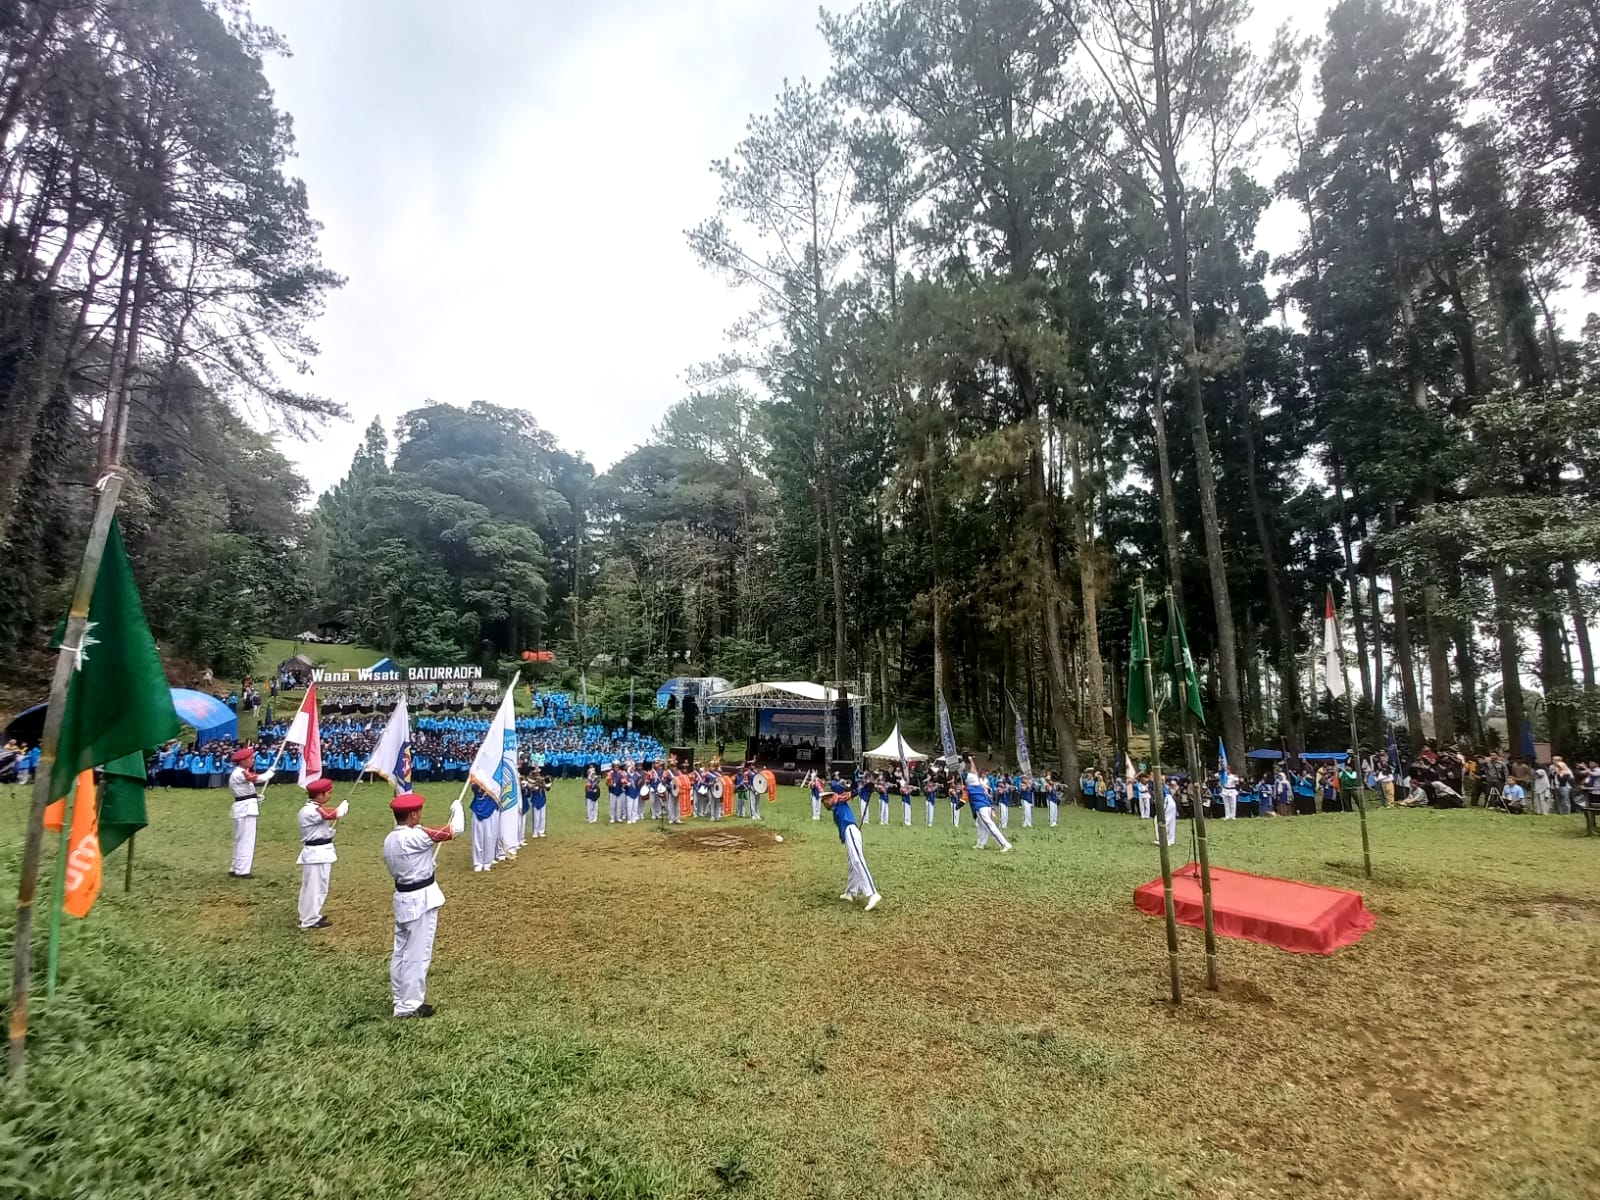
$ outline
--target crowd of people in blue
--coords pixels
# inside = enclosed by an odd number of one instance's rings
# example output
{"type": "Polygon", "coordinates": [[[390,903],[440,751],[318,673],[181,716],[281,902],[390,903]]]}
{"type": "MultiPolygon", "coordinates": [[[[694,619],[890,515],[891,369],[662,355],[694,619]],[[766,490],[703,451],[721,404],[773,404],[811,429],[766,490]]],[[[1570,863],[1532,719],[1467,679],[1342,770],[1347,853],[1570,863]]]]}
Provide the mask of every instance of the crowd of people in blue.
{"type": "MultiPolygon", "coordinates": [[[[593,723],[597,708],[583,708],[570,694],[538,692],[532,696],[533,714],[518,717],[516,725],[524,762],[540,768],[545,778],[576,778],[614,761],[665,761],[667,751],[653,736],[593,723]]],[[[462,713],[443,715],[428,713],[412,718],[412,777],[414,782],[463,781],[490,724],[489,717],[462,713]]],[[[151,765],[153,781],[167,787],[219,788],[225,785],[236,743],[219,741],[190,746],[174,741],[157,753],[151,765]]],[[[356,780],[382,734],[387,718],[376,715],[325,720],[320,723],[323,775],[337,781],[356,780]]],[[[278,772],[298,772],[301,750],[281,744],[289,726],[280,720],[263,721],[257,733],[255,769],[264,772],[276,758],[278,772]]]]}

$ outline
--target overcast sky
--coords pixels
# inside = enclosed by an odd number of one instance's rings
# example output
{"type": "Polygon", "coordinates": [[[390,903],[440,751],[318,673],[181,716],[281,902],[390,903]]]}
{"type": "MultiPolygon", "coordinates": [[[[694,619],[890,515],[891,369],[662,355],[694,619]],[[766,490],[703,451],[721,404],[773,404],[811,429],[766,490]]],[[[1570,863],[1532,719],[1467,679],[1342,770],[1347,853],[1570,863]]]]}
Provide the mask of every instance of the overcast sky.
{"type": "MultiPolygon", "coordinates": [[[[713,213],[718,194],[709,163],[733,150],[751,113],[767,109],[785,77],[822,79],[828,66],[812,0],[478,0],[253,0],[254,15],[286,36],[294,56],[267,64],[279,104],[294,120],[299,150],[293,170],[306,180],[327,264],[349,278],[315,329],[322,348],[309,388],[345,404],[352,420],[330,426],[312,443],[282,443],[319,492],[338,481],[372,416],[386,423],[430,399],[463,405],[479,399],[526,408],[568,448],[605,467],[636,445],[685,389],[684,372],[724,349],[724,333],[747,303],[694,262],[683,231],[713,213]]],[[[1261,231],[1264,245],[1277,252],[1294,236],[1292,214],[1274,212],[1261,231]]],[[[1329,0],[1303,0],[1293,16],[1319,25],[1329,0]]],[[[1283,13],[1266,3],[1253,22],[1263,39],[1283,13]]]]}

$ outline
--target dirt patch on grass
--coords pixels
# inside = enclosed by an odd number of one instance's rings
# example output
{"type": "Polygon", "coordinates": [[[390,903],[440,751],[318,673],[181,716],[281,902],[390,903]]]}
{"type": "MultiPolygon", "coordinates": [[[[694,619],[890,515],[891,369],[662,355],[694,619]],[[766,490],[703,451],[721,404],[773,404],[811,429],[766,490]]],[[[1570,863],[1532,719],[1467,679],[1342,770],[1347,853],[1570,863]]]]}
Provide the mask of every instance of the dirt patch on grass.
{"type": "Polygon", "coordinates": [[[765,830],[744,828],[716,829],[712,828],[676,831],[665,834],[668,849],[692,853],[734,853],[771,850],[777,843],[777,836],[765,830]]]}
{"type": "Polygon", "coordinates": [[[1512,908],[1513,915],[1523,919],[1536,919],[1591,924],[1600,923],[1600,899],[1561,893],[1548,893],[1524,898],[1512,908]]]}

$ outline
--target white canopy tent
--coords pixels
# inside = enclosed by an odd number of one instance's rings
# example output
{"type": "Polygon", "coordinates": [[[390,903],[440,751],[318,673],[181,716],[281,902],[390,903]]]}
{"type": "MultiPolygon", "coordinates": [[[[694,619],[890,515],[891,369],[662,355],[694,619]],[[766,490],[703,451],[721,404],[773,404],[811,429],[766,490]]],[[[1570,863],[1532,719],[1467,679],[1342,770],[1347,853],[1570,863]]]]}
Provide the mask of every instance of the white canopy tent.
{"type": "Polygon", "coordinates": [[[865,754],[864,758],[895,761],[920,762],[927,761],[930,756],[914,749],[903,739],[897,722],[892,732],[881,745],[865,754]]]}

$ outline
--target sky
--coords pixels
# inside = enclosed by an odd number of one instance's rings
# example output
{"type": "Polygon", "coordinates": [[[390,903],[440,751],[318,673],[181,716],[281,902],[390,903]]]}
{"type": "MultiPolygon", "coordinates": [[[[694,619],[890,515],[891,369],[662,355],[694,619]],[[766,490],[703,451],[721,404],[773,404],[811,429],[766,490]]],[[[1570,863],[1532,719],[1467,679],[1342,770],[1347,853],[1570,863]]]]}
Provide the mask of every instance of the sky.
{"type": "Polygon", "coordinates": [[[478,399],[528,410],[571,451],[582,451],[602,469],[632,449],[686,389],[685,371],[717,355],[746,303],[693,260],[683,232],[714,213],[718,192],[709,164],[737,144],[748,116],[769,106],[785,77],[821,79],[827,60],[811,0],[531,0],[253,0],[252,13],[287,39],[294,55],[266,66],[279,106],[293,117],[298,157],[290,169],[306,181],[326,264],[348,278],[313,330],[322,350],[302,387],[345,404],[352,420],[330,424],[310,443],[284,438],[282,447],[320,491],[339,481],[370,419],[393,420],[430,399],[464,405],[478,399]]]}

